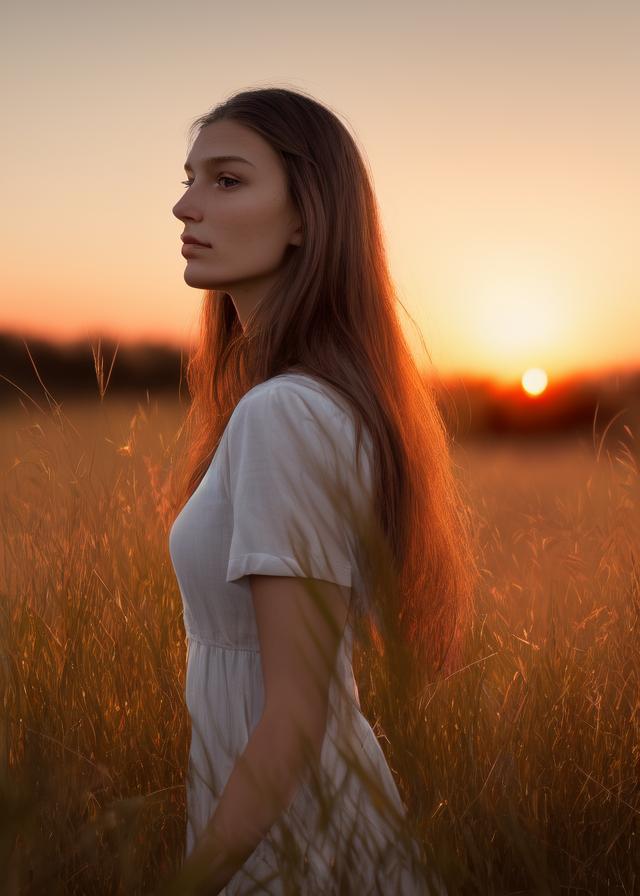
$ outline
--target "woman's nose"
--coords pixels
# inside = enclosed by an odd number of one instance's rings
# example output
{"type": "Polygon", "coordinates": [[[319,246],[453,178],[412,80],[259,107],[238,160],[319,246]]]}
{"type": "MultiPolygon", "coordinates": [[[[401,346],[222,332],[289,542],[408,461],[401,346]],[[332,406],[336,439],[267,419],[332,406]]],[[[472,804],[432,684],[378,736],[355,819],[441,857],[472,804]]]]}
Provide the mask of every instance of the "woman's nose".
{"type": "Polygon", "coordinates": [[[197,219],[201,218],[201,214],[193,204],[187,202],[187,198],[186,195],[181,197],[172,208],[172,212],[176,218],[182,220],[186,218],[193,219],[197,219]]]}

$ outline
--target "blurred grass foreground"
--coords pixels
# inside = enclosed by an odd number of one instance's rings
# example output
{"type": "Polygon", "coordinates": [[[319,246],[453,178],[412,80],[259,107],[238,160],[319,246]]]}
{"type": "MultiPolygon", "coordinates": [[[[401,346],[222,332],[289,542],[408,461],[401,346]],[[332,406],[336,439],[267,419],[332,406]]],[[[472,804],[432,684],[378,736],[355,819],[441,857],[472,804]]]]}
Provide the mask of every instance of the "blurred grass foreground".
{"type": "MultiPolygon", "coordinates": [[[[430,864],[453,894],[640,893],[640,514],[637,442],[627,426],[625,440],[564,441],[546,447],[492,443],[457,448],[456,460],[474,504],[483,576],[465,666],[437,687],[410,718],[379,660],[364,647],[355,649],[354,662],[363,711],[379,737],[430,864]]],[[[186,652],[181,601],[166,545],[171,519],[166,486],[183,411],[177,400],[136,404],[122,400],[78,402],[64,410],[19,407],[4,414],[1,445],[0,640],[2,711],[0,733],[0,889],[1,893],[96,894],[160,892],[178,871],[183,852],[189,727],[183,695],[186,652]]]]}

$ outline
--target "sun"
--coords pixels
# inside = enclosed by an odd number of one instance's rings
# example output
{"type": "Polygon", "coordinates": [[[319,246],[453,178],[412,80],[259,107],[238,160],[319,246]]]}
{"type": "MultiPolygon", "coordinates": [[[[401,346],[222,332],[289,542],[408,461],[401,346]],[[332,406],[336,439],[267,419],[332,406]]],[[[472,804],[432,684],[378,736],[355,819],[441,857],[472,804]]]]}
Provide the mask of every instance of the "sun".
{"type": "Polygon", "coordinates": [[[548,383],[548,378],[546,372],[540,368],[530,368],[523,373],[521,380],[522,387],[525,392],[532,396],[537,396],[544,392],[548,383]]]}

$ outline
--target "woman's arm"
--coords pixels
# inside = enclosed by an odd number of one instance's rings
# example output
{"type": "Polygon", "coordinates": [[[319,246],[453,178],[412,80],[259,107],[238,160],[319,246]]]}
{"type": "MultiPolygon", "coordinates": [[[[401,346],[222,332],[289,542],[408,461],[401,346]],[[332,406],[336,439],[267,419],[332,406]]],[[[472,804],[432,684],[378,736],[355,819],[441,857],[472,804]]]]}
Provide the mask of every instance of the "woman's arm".
{"type": "MultiPolygon", "coordinates": [[[[183,872],[199,882],[193,892],[209,896],[219,893],[245,862],[293,799],[300,782],[303,764],[295,727],[288,722],[288,716],[266,710],[253,730],[243,753],[238,757],[210,821],[183,868],[183,872]]],[[[314,741],[319,754],[322,738],[317,736],[314,741]]]]}
{"type": "Polygon", "coordinates": [[[250,579],[261,650],[265,700],[262,716],[250,735],[246,748],[238,758],[207,827],[182,869],[202,882],[196,892],[211,896],[218,893],[241,867],[296,795],[306,763],[309,747],[318,761],[326,727],[330,676],[346,617],[347,606],[340,587],[330,582],[309,580],[314,590],[310,593],[305,581],[296,577],[252,575],[250,579]]]}

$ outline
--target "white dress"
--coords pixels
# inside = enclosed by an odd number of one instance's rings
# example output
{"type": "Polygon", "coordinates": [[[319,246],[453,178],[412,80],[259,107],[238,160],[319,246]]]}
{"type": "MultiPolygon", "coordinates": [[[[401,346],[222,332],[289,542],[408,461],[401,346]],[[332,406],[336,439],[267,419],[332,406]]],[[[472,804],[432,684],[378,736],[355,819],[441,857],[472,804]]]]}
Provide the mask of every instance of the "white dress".
{"type": "MultiPolygon", "coordinates": [[[[341,585],[351,608],[367,606],[356,541],[326,484],[344,480],[357,507],[371,497],[371,446],[367,429],[363,428],[362,474],[355,476],[355,419],[343,397],[317,378],[288,371],[251,388],[237,403],[206,474],[172,524],[168,546],[183,602],[188,651],[185,696],[192,726],[187,783],[187,825],[185,855],[189,854],[215,809],[226,782],[262,713],[264,697],[260,649],[248,575],[255,574],[315,577],[341,585]]],[[[429,893],[415,842],[399,837],[387,811],[381,814],[361,776],[351,773],[345,757],[356,757],[401,817],[407,814],[378,740],[362,713],[352,667],[352,625],[348,619],[342,638],[329,694],[329,713],[320,762],[323,785],[334,801],[329,823],[320,824],[319,802],[306,778],[283,814],[222,892],[228,896],[250,893],[401,893],[429,893]],[[280,863],[282,830],[290,831],[303,857],[298,888],[285,887],[288,872],[280,863]],[[335,882],[343,874],[343,890],[335,882]]]]}

